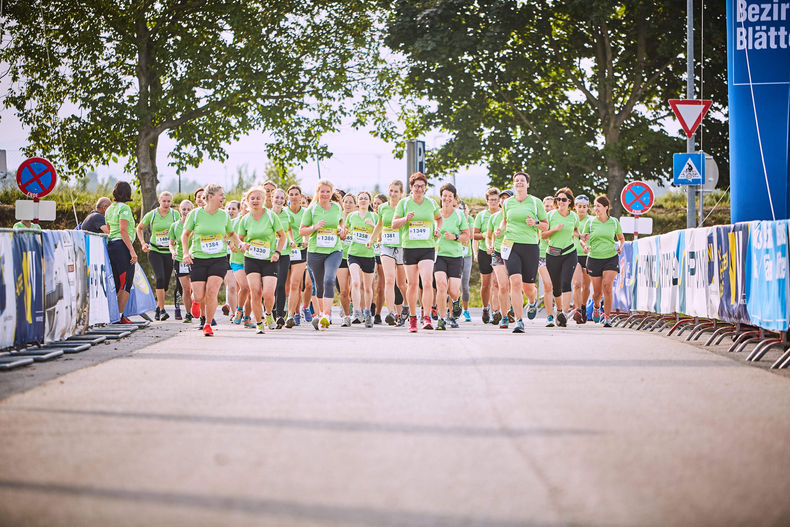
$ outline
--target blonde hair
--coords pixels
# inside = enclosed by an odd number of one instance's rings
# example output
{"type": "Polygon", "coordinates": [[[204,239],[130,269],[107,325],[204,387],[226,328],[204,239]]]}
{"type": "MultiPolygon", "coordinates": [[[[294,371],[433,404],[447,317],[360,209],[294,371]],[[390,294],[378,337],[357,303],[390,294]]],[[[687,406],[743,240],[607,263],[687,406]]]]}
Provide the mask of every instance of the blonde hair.
{"type": "Polygon", "coordinates": [[[207,195],[213,195],[217,193],[218,191],[222,190],[222,186],[221,185],[212,183],[212,184],[207,185],[204,190],[204,200],[206,196],[207,195]]]}
{"type": "MultiPolygon", "coordinates": [[[[318,203],[319,199],[319,189],[324,186],[329,187],[330,193],[334,193],[334,186],[329,180],[323,179],[318,181],[315,192],[310,204],[311,205],[318,203]]],[[[331,202],[331,197],[330,200],[331,202]]]]}
{"type": "Polygon", "coordinates": [[[160,199],[164,196],[169,196],[171,199],[172,201],[173,196],[171,192],[165,190],[160,193],[158,197],[160,199]]]}

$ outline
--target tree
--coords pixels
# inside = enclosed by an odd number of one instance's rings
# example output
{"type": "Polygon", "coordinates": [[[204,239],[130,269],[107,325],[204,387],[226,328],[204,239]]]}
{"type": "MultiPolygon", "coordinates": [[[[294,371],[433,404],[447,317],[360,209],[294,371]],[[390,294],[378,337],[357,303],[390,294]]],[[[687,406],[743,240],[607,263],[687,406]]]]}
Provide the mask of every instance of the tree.
{"type": "MultiPolygon", "coordinates": [[[[486,162],[491,172],[491,183],[505,185],[515,170],[527,170],[533,177],[531,191],[542,196],[566,185],[578,192],[606,192],[619,212],[619,194],[627,175],[633,179],[669,179],[672,153],[685,151],[685,142],[678,136],[668,136],[660,121],[670,115],[667,98],[685,98],[685,2],[678,0],[649,1],[559,0],[544,2],[519,2],[515,0],[447,0],[427,2],[397,1],[388,17],[386,43],[405,59],[399,66],[405,74],[383,76],[405,100],[403,118],[406,124],[401,141],[419,136],[437,128],[452,135],[448,142],[428,157],[428,169],[434,175],[443,175],[473,163],[486,162]]],[[[726,163],[726,28],[723,4],[706,7],[706,84],[722,86],[714,98],[716,110],[705,119],[710,124],[706,140],[720,164],[726,163]]],[[[379,132],[386,137],[394,137],[392,127],[379,132]]]]}
{"type": "Polygon", "coordinates": [[[292,185],[299,185],[300,181],[299,179],[291,169],[280,166],[270,161],[265,167],[263,181],[260,182],[273,181],[277,186],[279,188],[286,190],[292,185]]]}
{"type": "Polygon", "coordinates": [[[297,163],[329,155],[319,140],[324,133],[335,130],[350,108],[349,98],[378,59],[369,5],[355,0],[303,0],[299,2],[255,0],[101,0],[31,0],[5,4],[1,27],[12,39],[0,52],[0,62],[8,63],[12,86],[3,104],[15,110],[22,123],[29,128],[29,145],[25,152],[47,155],[76,176],[119,156],[128,159],[127,169],[136,173],[146,211],[155,206],[158,169],[156,159],[159,138],[165,133],[177,142],[168,162],[180,172],[208,158],[224,161],[227,157],[223,145],[254,129],[265,130],[272,140],[265,146],[269,158],[297,163]]]}

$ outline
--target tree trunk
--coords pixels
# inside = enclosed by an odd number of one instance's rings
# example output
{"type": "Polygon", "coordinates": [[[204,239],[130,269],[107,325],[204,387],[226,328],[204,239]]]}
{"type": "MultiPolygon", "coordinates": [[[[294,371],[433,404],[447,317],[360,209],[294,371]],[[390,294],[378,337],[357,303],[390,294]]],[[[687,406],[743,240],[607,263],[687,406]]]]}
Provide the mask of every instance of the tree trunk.
{"type": "Polygon", "coordinates": [[[158,174],[156,162],[156,158],[158,139],[153,130],[144,130],[139,133],[137,141],[137,163],[138,171],[137,176],[140,184],[140,188],[142,199],[142,208],[143,214],[157,206],[157,196],[158,174]]]}
{"type": "Polygon", "coordinates": [[[620,194],[625,183],[625,171],[621,162],[616,153],[618,150],[617,145],[619,141],[619,129],[615,127],[614,123],[609,122],[607,128],[605,135],[605,156],[607,167],[607,196],[611,204],[610,215],[618,217],[622,214],[622,206],[620,202],[620,194]]]}

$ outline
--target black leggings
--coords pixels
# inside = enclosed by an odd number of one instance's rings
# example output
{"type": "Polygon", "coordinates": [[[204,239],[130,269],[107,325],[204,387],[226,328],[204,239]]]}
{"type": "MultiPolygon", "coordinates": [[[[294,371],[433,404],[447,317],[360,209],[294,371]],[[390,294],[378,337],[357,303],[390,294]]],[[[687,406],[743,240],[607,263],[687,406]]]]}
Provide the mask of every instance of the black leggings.
{"type": "Polygon", "coordinates": [[[337,271],[340,265],[342,257],[342,251],[336,251],[329,254],[308,252],[308,266],[311,270],[315,279],[314,283],[316,286],[318,298],[334,298],[334,288],[337,275],[337,271]]]}
{"type": "Polygon", "coordinates": [[[563,293],[572,291],[572,279],[578,260],[575,250],[566,254],[558,256],[554,256],[550,254],[546,254],[546,266],[552,282],[553,296],[558,298],[563,293]]]}
{"type": "Polygon", "coordinates": [[[168,253],[167,254],[161,253],[152,250],[148,252],[148,259],[154,273],[156,284],[155,288],[158,289],[168,290],[170,280],[173,270],[173,261],[172,254],[168,253]]]}
{"type": "Polygon", "coordinates": [[[277,263],[277,279],[275,293],[275,308],[273,313],[275,317],[285,317],[285,306],[287,299],[286,282],[290,266],[290,255],[281,255],[277,263]]]}
{"type": "Polygon", "coordinates": [[[395,299],[395,304],[398,305],[402,305],[404,300],[401,292],[397,284],[394,285],[395,299]]]}

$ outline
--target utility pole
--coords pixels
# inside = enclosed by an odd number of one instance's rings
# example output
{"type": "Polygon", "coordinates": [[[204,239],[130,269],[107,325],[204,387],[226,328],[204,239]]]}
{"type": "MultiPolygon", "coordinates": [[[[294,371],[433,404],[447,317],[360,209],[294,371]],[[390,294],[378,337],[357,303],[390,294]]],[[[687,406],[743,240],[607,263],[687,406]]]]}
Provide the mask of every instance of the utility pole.
{"type": "MultiPolygon", "coordinates": [[[[694,100],[694,61],[693,18],[693,0],[687,0],[687,99],[694,100]]],[[[688,185],[687,192],[687,228],[692,228],[696,227],[696,217],[695,204],[697,189],[697,185],[688,185]]],[[[693,153],[695,150],[695,133],[692,137],[687,139],[687,153],[693,153]]]]}

